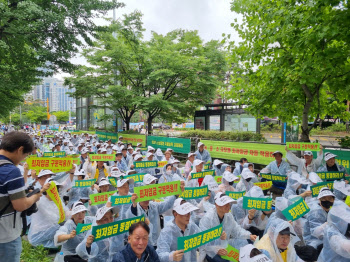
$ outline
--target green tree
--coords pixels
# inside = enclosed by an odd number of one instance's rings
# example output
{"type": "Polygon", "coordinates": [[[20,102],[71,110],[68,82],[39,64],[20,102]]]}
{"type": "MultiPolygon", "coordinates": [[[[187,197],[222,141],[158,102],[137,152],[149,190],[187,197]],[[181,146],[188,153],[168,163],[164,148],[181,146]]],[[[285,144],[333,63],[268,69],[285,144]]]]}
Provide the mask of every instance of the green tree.
{"type": "Polygon", "coordinates": [[[309,141],[309,133],[319,119],[328,114],[345,120],[349,118],[344,100],[349,99],[349,84],[350,76],[349,51],[350,21],[347,1],[334,0],[314,1],[250,0],[252,1],[236,0],[232,2],[232,10],[243,17],[243,23],[234,22],[233,26],[239,34],[242,39],[237,46],[232,42],[230,46],[232,69],[232,83],[231,98],[236,99],[243,104],[249,105],[247,110],[258,117],[267,116],[274,117],[278,116],[282,121],[292,122],[296,116],[302,127],[301,141],[309,141]],[[315,122],[312,126],[308,126],[309,121],[315,122]]]}
{"type": "Polygon", "coordinates": [[[23,95],[32,89],[30,88],[39,81],[41,76],[51,74],[59,69],[63,71],[70,72],[75,68],[70,60],[78,51],[78,47],[92,43],[92,37],[96,36],[96,32],[103,30],[103,28],[94,24],[93,19],[105,14],[111,9],[120,7],[124,4],[117,3],[117,0],[106,1],[94,0],[75,0],[67,1],[63,0],[49,1],[27,0],[28,1],[10,0],[8,1],[0,0],[0,74],[1,78],[0,93],[0,102],[2,105],[0,109],[0,115],[5,116],[23,101],[23,95]]]}
{"type": "Polygon", "coordinates": [[[39,106],[35,105],[33,105],[26,112],[22,112],[22,115],[24,115],[29,119],[31,123],[41,123],[42,120],[46,120],[47,118],[47,114],[46,107],[39,106]]]}
{"type": "Polygon", "coordinates": [[[57,121],[60,122],[64,122],[62,121],[67,122],[69,119],[69,111],[55,111],[57,112],[52,112],[51,114],[56,116],[57,117],[57,121]]]}

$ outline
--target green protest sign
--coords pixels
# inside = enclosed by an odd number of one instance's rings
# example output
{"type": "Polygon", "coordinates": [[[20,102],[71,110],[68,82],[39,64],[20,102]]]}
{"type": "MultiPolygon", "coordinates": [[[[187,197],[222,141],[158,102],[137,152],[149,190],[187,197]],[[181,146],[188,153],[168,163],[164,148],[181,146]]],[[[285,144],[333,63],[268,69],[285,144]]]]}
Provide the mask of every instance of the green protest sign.
{"type": "Polygon", "coordinates": [[[116,188],[117,186],[117,179],[114,177],[108,177],[109,182],[112,186],[116,188]]]}
{"type": "MultiPolygon", "coordinates": [[[[118,133],[118,137],[122,136],[123,137],[122,140],[124,143],[132,143],[133,146],[137,146],[138,143],[141,143],[142,145],[142,147],[146,147],[146,136],[144,135],[138,135],[130,134],[118,133]]],[[[145,150],[147,150],[146,148],[145,150]]]]}
{"type": "Polygon", "coordinates": [[[74,186],[75,187],[81,188],[84,187],[90,187],[94,185],[96,181],[96,179],[93,179],[89,180],[76,180],[74,186]]]}
{"type": "Polygon", "coordinates": [[[319,193],[319,192],[323,187],[327,187],[331,190],[333,190],[333,187],[334,181],[329,181],[327,182],[323,182],[317,183],[317,184],[310,187],[310,189],[312,192],[312,197],[317,197],[319,193]]]}
{"type": "Polygon", "coordinates": [[[287,142],[286,145],[289,150],[302,151],[320,151],[320,144],[318,143],[314,143],[296,142],[287,142]]]}
{"type": "Polygon", "coordinates": [[[205,164],[204,166],[204,170],[209,170],[210,168],[210,164],[205,164]]]}
{"type": "Polygon", "coordinates": [[[272,198],[258,198],[243,196],[243,209],[252,209],[266,211],[270,211],[271,209],[272,202],[272,198]]]}
{"type": "Polygon", "coordinates": [[[201,246],[206,244],[217,239],[221,236],[223,228],[222,229],[222,224],[202,232],[188,236],[180,237],[177,238],[177,250],[184,250],[185,253],[194,249],[196,249],[201,246]]]}
{"type": "Polygon", "coordinates": [[[131,198],[131,196],[111,196],[111,200],[112,206],[116,206],[121,205],[128,204],[132,203],[131,198]]]}
{"type": "Polygon", "coordinates": [[[206,186],[198,187],[189,187],[185,188],[185,191],[179,196],[182,198],[186,200],[189,199],[195,199],[204,197],[208,196],[208,185],[204,185],[206,186]]]}
{"type": "Polygon", "coordinates": [[[302,197],[298,197],[294,199],[295,201],[292,205],[290,205],[285,209],[282,212],[285,217],[286,217],[287,221],[294,221],[298,219],[303,216],[310,211],[310,210],[305,201],[302,197]]]}
{"type": "Polygon", "coordinates": [[[167,150],[165,149],[170,148],[174,150],[174,152],[182,153],[186,154],[191,151],[191,141],[190,139],[180,138],[162,137],[152,136],[148,136],[147,139],[147,146],[151,146],[159,148],[162,150],[167,150]]]}
{"type": "Polygon", "coordinates": [[[50,138],[54,138],[56,136],[52,135],[46,135],[43,137],[50,138]]]}
{"type": "Polygon", "coordinates": [[[174,182],[170,182],[158,184],[153,184],[145,186],[138,187],[134,187],[134,191],[138,196],[138,197],[135,202],[148,201],[146,200],[158,199],[163,197],[175,195],[179,195],[182,193],[180,185],[181,185],[181,181],[172,181],[174,182]]]}
{"type": "Polygon", "coordinates": [[[118,221],[98,226],[93,226],[92,229],[92,233],[91,233],[94,237],[94,242],[114,236],[119,235],[128,231],[131,225],[140,221],[145,221],[145,219],[144,215],[132,218],[118,221]]]}
{"type": "Polygon", "coordinates": [[[105,132],[96,131],[96,134],[99,140],[106,141],[107,139],[107,133],[105,132]]]}
{"type": "Polygon", "coordinates": [[[237,192],[235,191],[227,191],[224,193],[233,199],[237,200],[238,199],[244,196],[246,192],[246,191],[237,192]]]}
{"type": "Polygon", "coordinates": [[[97,205],[106,203],[108,200],[109,196],[113,195],[113,194],[118,192],[116,191],[112,191],[110,192],[106,192],[94,194],[90,194],[91,205],[97,205]]]}
{"type": "Polygon", "coordinates": [[[76,228],[76,235],[80,234],[91,229],[92,225],[92,223],[87,224],[83,224],[79,223],[78,224],[76,228]]]}
{"type": "Polygon", "coordinates": [[[266,179],[268,180],[282,182],[287,182],[287,177],[286,175],[272,174],[268,174],[260,173],[261,177],[266,179]]]}
{"type": "Polygon", "coordinates": [[[286,151],[284,145],[278,145],[258,143],[235,142],[223,141],[201,140],[205,145],[205,149],[207,149],[213,158],[240,160],[238,159],[243,158],[248,158],[250,162],[254,163],[263,164],[268,164],[275,160],[272,154],[277,150],[281,152],[285,155],[286,151]]]}
{"type": "Polygon", "coordinates": [[[215,176],[214,179],[217,183],[217,184],[221,184],[222,182],[222,176],[215,176]]]}
{"type": "Polygon", "coordinates": [[[236,249],[230,245],[228,245],[226,249],[227,253],[227,255],[225,256],[221,256],[222,259],[225,259],[229,261],[239,262],[239,251],[240,250],[236,249]]]}
{"type": "Polygon", "coordinates": [[[135,183],[142,183],[144,178],[144,175],[147,173],[137,173],[139,174],[134,174],[123,177],[126,179],[130,179],[131,178],[133,179],[135,183]]]}
{"type": "Polygon", "coordinates": [[[323,180],[339,180],[344,178],[345,174],[344,172],[316,172],[319,177],[323,180]]]}
{"type": "Polygon", "coordinates": [[[89,154],[90,161],[115,161],[116,157],[116,155],[112,154],[89,154]]]}
{"type": "Polygon", "coordinates": [[[203,178],[208,175],[210,175],[214,176],[215,174],[215,170],[209,170],[201,172],[193,173],[190,174],[191,178],[192,179],[196,179],[203,178]]]}
{"type": "Polygon", "coordinates": [[[154,168],[158,167],[158,161],[135,161],[134,164],[134,168],[154,168]]]}
{"type": "Polygon", "coordinates": [[[99,139],[103,141],[106,141],[110,139],[112,142],[113,143],[117,142],[118,140],[118,135],[117,133],[113,133],[103,132],[96,131],[96,134],[99,139]]]}
{"type": "Polygon", "coordinates": [[[44,152],[43,157],[64,157],[66,156],[66,152],[64,151],[59,151],[57,152],[44,152]]]}

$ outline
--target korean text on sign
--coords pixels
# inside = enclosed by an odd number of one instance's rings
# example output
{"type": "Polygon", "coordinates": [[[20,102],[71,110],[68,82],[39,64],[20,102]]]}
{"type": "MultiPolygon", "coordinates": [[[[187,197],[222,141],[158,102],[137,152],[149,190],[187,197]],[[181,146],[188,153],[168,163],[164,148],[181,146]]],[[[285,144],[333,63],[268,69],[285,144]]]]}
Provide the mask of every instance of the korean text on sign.
{"type": "Polygon", "coordinates": [[[246,191],[237,192],[235,191],[227,191],[224,193],[233,199],[237,200],[238,199],[244,196],[246,192],[246,191]]]}
{"type": "Polygon", "coordinates": [[[271,198],[260,198],[248,197],[244,196],[243,199],[243,208],[246,209],[253,209],[258,210],[267,211],[271,210],[272,200],[271,198]]]}
{"type": "Polygon", "coordinates": [[[147,173],[137,173],[139,174],[135,174],[129,175],[124,177],[124,179],[128,179],[132,178],[133,179],[135,183],[139,183],[143,182],[144,176],[147,173]]]}
{"type": "Polygon", "coordinates": [[[31,157],[26,160],[26,161],[28,165],[29,169],[39,170],[44,169],[46,169],[58,171],[67,171],[73,168],[72,167],[73,162],[72,158],[57,158],[37,157],[31,157]]]}
{"type": "Polygon", "coordinates": [[[149,200],[156,199],[168,196],[176,195],[180,195],[182,193],[180,185],[180,181],[172,181],[174,182],[170,182],[158,184],[153,184],[145,186],[137,187],[134,188],[134,192],[138,195],[136,202],[146,201],[149,200]]]}
{"type": "Polygon", "coordinates": [[[320,144],[318,143],[307,143],[291,142],[287,142],[286,145],[289,150],[304,151],[320,151],[320,144]]]}
{"type": "Polygon", "coordinates": [[[316,172],[319,177],[323,180],[339,180],[344,178],[345,174],[344,172],[316,172]]]}
{"type": "Polygon", "coordinates": [[[115,161],[116,157],[114,154],[90,154],[89,157],[91,161],[115,161]]]}
{"type": "Polygon", "coordinates": [[[201,198],[207,196],[208,196],[208,185],[204,185],[206,186],[198,187],[185,188],[185,190],[181,195],[180,197],[184,199],[194,199],[201,198]]]}
{"type": "Polygon", "coordinates": [[[128,204],[132,203],[131,198],[131,196],[111,196],[111,200],[112,206],[116,206],[121,205],[128,204]]]}
{"type": "Polygon", "coordinates": [[[189,174],[191,175],[191,179],[196,179],[203,178],[208,175],[210,175],[214,176],[215,172],[215,170],[210,170],[201,172],[193,173],[189,174]]]}
{"type": "Polygon", "coordinates": [[[134,167],[137,168],[154,168],[158,167],[158,161],[142,161],[136,162],[136,160],[134,163],[134,167]]]}
{"type": "Polygon", "coordinates": [[[108,200],[109,196],[113,195],[113,194],[118,192],[116,191],[112,191],[110,192],[106,192],[102,193],[92,194],[89,196],[91,201],[91,205],[97,205],[106,203],[108,200]]]}
{"type": "Polygon", "coordinates": [[[285,175],[272,174],[268,174],[260,173],[261,177],[266,179],[268,180],[282,182],[286,182],[287,178],[287,176],[285,175]]]}
{"type": "Polygon", "coordinates": [[[76,180],[74,186],[75,187],[90,187],[94,185],[96,181],[95,179],[90,179],[92,180],[76,180]]]}
{"type": "Polygon", "coordinates": [[[319,195],[319,191],[324,187],[328,187],[331,190],[333,190],[333,186],[334,182],[333,181],[329,181],[327,182],[323,182],[317,183],[317,184],[310,187],[310,189],[312,193],[312,197],[317,197],[319,195]]]}
{"type": "Polygon", "coordinates": [[[92,223],[88,224],[84,224],[78,223],[77,227],[76,228],[76,233],[77,235],[86,231],[90,230],[92,226],[92,223]]]}
{"type": "Polygon", "coordinates": [[[287,221],[293,221],[298,219],[303,216],[310,211],[310,210],[305,201],[302,197],[297,197],[297,199],[299,199],[282,211],[283,215],[286,217],[287,221]]]}

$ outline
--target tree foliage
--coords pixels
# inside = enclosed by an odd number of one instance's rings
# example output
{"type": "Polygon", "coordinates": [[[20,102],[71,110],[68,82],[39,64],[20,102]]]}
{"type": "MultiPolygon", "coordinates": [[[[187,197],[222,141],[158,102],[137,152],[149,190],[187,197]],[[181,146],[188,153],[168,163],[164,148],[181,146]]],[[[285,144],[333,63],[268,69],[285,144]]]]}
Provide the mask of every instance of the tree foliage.
{"type": "Polygon", "coordinates": [[[350,38],[348,1],[334,0],[315,1],[251,0],[234,0],[231,10],[243,16],[243,23],[234,22],[233,26],[237,31],[242,39],[236,47],[232,42],[230,46],[233,78],[231,82],[232,86],[231,97],[240,101],[240,103],[250,105],[247,109],[256,116],[278,117],[283,121],[290,122],[294,121],[296,116],[302,127],[302,141],[309,141],[309,133],[313,126],[308,126],[308,121],[316,121],[328,114],[345,120],[349,118],[344,100],[349,99],[350,83],[349,42],[350,38]]]}
{"type": "Polygon", "coordinates": [[[69,60],[78,52],[78,47],[92,43],[92,37],[104,28],[95,25],[93,19],[105,14],[109,10],[123,5],[115,0],[108,1],[92,0],[75,0],[67,1],[63,0],[49,1],[27,0],[28,1],[10,0],[8,1],[0,0],[0,77],[1,81],[0,90],[0,101],[2,105],[0,109],[0,115],[5,116],[23,101],[22,95],[30,91],[32,86],[38,82],[41,76],[53,73],[60,69],[67,72],[73,71],[74,67],[69,60]]]}
{"type": "Polygon", "coordinates": [[[196,107],[211,101],[217,87],[221,85],[226,66],[225,55],[219,42],[215,41],[204,43],[200,38],[197,31],[176,30],[163,35],[153,32],[151,40],[145,41],[143,37],[142,16],[140,12],[135,12],[130,15],[126,15],[123,19],[111,25],[108,32],[103,32],[98,35],[94,47],[84,51],[84,55],[92,66],[90,67],[83,66],[76,70],[74,76],[66,79],[65,83],[76,90],[73,96],[78,97],[94,96],[100,98],[102,102],[101,106],[107,106],[121,116],[125,122],[128,130],[130,120],[134,113],[140,110],[148,114],[148,127],[150,132],[152,120],[158,116],[174,120],[178,117],[187,117],[193,114],[196,107]]]}
{"type": "Polygon", "coordinates": [[[65,122],[69,121],[69,111],[54,111],[56,112],[52,112],[51,114],[56,116],[57,118],[57,122],[65,122]]]}

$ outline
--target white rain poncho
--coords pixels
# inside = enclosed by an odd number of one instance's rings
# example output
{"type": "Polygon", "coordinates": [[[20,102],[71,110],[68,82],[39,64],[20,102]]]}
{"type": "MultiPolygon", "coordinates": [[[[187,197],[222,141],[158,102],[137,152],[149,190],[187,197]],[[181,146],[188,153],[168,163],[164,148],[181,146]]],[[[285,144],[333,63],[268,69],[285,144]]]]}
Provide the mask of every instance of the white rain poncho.
{"type": "Polygon", "coordinates": [[[166,174],[166,171],[163,170],[163,175],[160,177],[158,182],[159,184],[168,182],[179,181],[184,181],[184,180],[181,174],[179,169],[177,168],[175,173],[172,169],[171,171],[173,172],[170,174],[166,174]]]}
{"type": "MultiPolygon", "coordinates": [[[[259,249],[271,259],[275,262],[284,262],[276,243],[276,240],[278,236],[279,232],[280,232],[288,227],[291,233],[295,234],[293,227],[286,221],[280,219],[276,219],[269,228],[267,232],[255,246],[255,247],[259,249]]],[[[294,248],[295,243],[299,241],[299,238],[296,236],[290,235],[290,242],[287,248],[287,262],[303,262],[297,255],[294,248]]]]}
{"type": "Polygon", "coordinates": [[[241,177],[240,180],[236,186],[236,191],[239,192],[245,191],[248,192],[254,185],[254,183],[258,182],[258,180],[255,174],[250,171],[249,168],[244,168],[242,171],[241,177]],[[248,182],[243,178],[245,174],[242,173],[247,173],[252,174],[255,176],[248,182]]]}
{"type": "Polygon", "coordinates": [[[212,162],[212,159],[209,152],[206,150],[205,149],[201,152],[199,152],[199,149],[195,152],[196,156],[195,155],[196,159],[198,159],[204,161],[204,163],[212,162]]]}
{"type": "MultiPolygon", "coordinates": [[[[59,228],[54,237],[54,242],[56,247],[62,245],[61,251],[62,251],[64,255],[75,255],[76,253],[76,247],[82,242],[86,235],[87,231],[84,232],[75,236],[74,238],[58,243],[58,236],[61,235],[65,234],[69,234],[74,230],[76,230],[76,226],[77,226],[72,219],[69,219],[64,225],[59,228]]],[[[86,224],[93,223],[95,219],[94,217],[86,216],[84,220],[83,224],[86,224]]]]}
{"type": "Polygon", "coordinates": [[[226,169],[226,167],[230,166],[229,165],[221,162],[222,161],[220,161],[216,159],[215,159],[213,163],[213,169],[215,170],[216,174],[216,176],[222,176],[226,169]],[[216,165],[218,164],[216,163],[221,163],[221,167],[219,169],[218,165],[220,164],[216,165]]]}
{"type": "MultiPolygon", "coordinates": [[[[128,211],[130,208],[132,204],[122,204],[124,205],[115,206],[113,209],[114,213],[118,212],[119,215],[117,220],[123,220],[131,217],[128,216],[128,211]]],[[[119,194],[118,192],[112,195],[113,196],[119,196],[119,194]]],[[[111,197],[109,197],[108,200],[108,202],[111,202],[111,197]]],[[[133,194],[129,192],[128,195],[129,196],[131,196],[133,194]]],[[[104,204],[101,205],[103,206],[104,204]]],[[[100,207],[97,208],[100,208],[101,206],[100,207]]]]}
{"type": "MultiPolygon", "coordinates": [[[[57,231],[61,227],[58,223],[59,219],[59,211],[57,207],[54,202],[49,200],[44,194],[37,203],[38,211],[32,215],[31,224],[28,235],[28,239],[31,245],[35,246],[42,245],[47,248],[55,248],[54,237],[57,231]]],[[[68,213],[66,209],[65,211],[66,215],[68,213]]]]}
{"type": "MultiPolygon", "coordinates": [[[[69,199],[68,206],[70,209],[72,205],[77,201],[78,201],[83,197],[88,198],[90,194],[92,194],[97,193],[89,187],[80,188],[76,187],[72,187],[68,193],[69,199]]],[[[78,181],[77,179],[76,181],[78,181]]]]}
{"type": "Polygon", "coordinates": [[[157,240],[161,230],[160,224],[160,220],[159,215],[163,214],[163,213],[172,208],[176,199],[176,197],[174,196],[170,196],[166,198],[164,202],[155,202],[151,201],[149,202],[149,206],[147,212],[141,207],[139,203],[137,203],[137,213],[136,215],[132,213],[131,209],[132,207],[129,208],[127,212],[127,217],[130,218],[143,215],[150,220],[150,225],[152,229],[150,233],[149,243],[154,246],[157,244],[157,240]]]}
{"type": "Polygon", "coordinates": [[[319,257],[318,262],[327,262],[331,261],[342,262],[350,262],[350,209],[347,205],[342,203],[338,205],[333,206],[329,212],[327,221],[327,225],[324,232],[324,239],[323,243],[324,245],[319,257]]]}
{"type": "MultiPolygon", "coordinates": [[[[161,262],[174,261],[170,260],[174,251],[178,250],[177,241],[178,237],[188,236],[199,233],[201,231],[197,225],[190,221],[190,223],[188,224],[184,233],[182,233],[180,228],[176,225],[174,221],[173,221],[165,226],[160,233],[157,243],[157,249],[156,251],[158,255],[161,262]]],[[[179,262],[193,262],[197,261],[196,249],[194,249],[185,253],[182,260],[179,262]]]]}
{"type": "Polygon", "coordinates": [[[294,154],[290,151],[287,151],[286,157],[288,161],[290,164],[298,167],[297,172],[298,173],[302,175],[305,179],[307,177],[308,173],[312,172],[316,172],[317,170],[321,165],[323,158],[323,154],[322,150],[318,152],[318,155],[316,159],[312,159],[311,163],[309,165],[305,166],[306,160],[302,158],[299,158],[294,154]]]}
{"type": "Polygon", "coordinates": [[[347,198],[346,197],[350,195],[350,185],[345,183],[345,181],[334,181],[333,188],[333,192],[337,199],[343,201],[347,198]]]}
{"type": "MultiPolygon", "coordinates": [[[[242,197],[237,200],[237,203],[232,205],[231,210],[232,213],[237,223],[246,229],[250,228],[252,226],[256,227],[261,230],[265,229],[266,225],[268,222],[268,218],[269,217],[265,216],[263,221],[261,218],[262,214],[262,211],[258,210],[255,211],[254,217],[251,224],[249,224],[248,214],[248,210],[243,208],[243,197],[242,197]]],[[[261,188],[257,186],[254,186],[247,192],[245,196],[250,197],[261,198],[265,198],[265,197],[261,188]]]]}
{"type": "MultiPolygon", "coordinates": [[[[238,249],[248,244],[247,239],[251,239],[250,238],[251,233],[240,226],[234,219],[230,212],[225,214],[222,223],[223,227],[223,231],[225,231],[227,235],[227,240],[222,240],[218,239],[211,242],[206,245],[200,253],[206,253],[201,255],[201,256],[206,254],[212,258],[216,255],[219,249],[225,249],[228,244],[238,249]]],[[[208,211],[200,221],[199,225],[200,231],[204,231],[212,228],[219,225],[220,223],[217,212],[215,207],[208,211]]]]}
{"type": "Polygon", "coordinates": [[[283,196],[288,199],[290,196],[294,195],[298,195],[298,189],[300,185],[305,184],[305,185],[308,184],[308,181],[299,174],[295,172],[291,172],[288,177],[286,189],[285,188],[283,196]]]}

